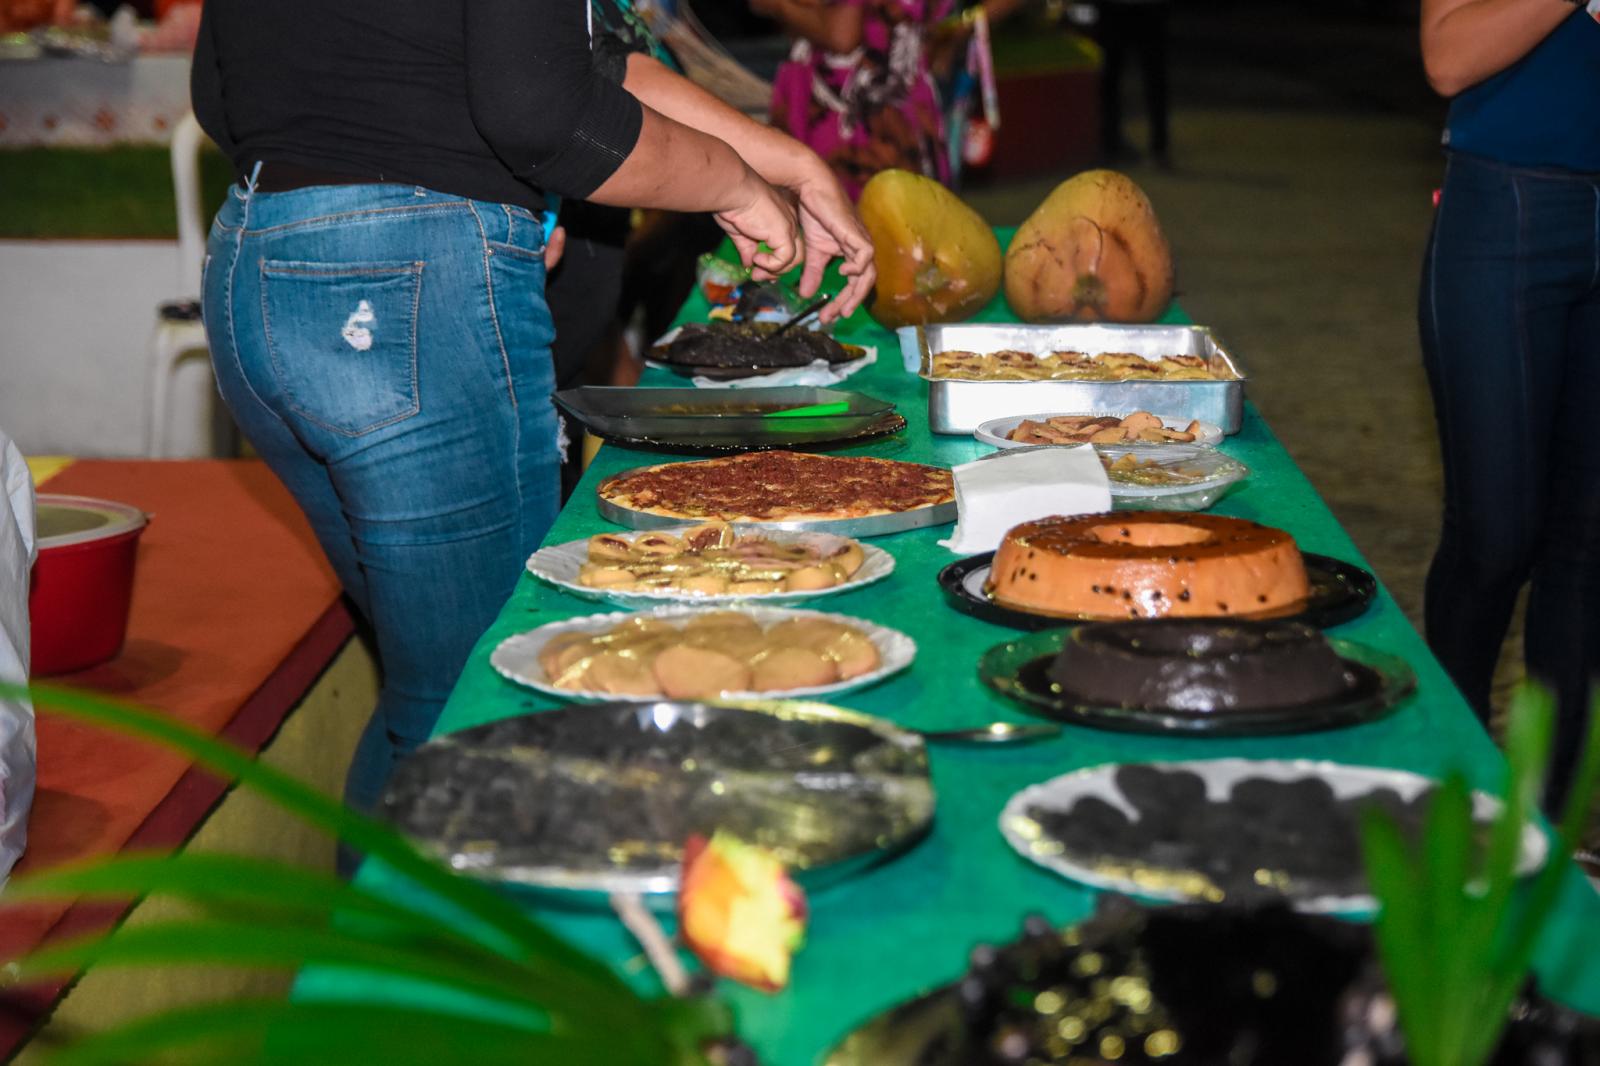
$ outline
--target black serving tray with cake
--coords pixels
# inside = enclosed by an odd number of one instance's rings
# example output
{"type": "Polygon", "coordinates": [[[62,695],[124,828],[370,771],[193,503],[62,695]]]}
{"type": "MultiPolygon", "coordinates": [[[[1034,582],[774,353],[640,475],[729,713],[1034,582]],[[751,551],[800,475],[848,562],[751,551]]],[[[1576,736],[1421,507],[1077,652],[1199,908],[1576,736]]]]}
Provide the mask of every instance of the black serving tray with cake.
{"type": "Polygon", "coordinates": [[[1036,633],[990,648],[978,662],[984,683],[1046,717],[1118,731],[1233,736],[1284,734],[1345,727],[1381,717],[1396,709],[1415,689],[1415,676],[1403,660],[1355,642],[1327,638],[1304,623],[1170,619],[1093,624],[1036,633]]]}

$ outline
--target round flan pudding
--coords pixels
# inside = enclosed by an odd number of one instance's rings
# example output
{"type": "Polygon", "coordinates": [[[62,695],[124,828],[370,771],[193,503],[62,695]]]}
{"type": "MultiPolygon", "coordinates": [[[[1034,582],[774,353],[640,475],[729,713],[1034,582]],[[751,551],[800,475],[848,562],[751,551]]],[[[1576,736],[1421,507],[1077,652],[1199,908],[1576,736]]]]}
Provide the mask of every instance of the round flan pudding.
{"type": "Polygon", "coordinates": [[[994,557],[987,590],[996,603],[1036,613],[1103,618],[1220,617],[1261,614],[1294,607],[1308,598],[1311,588],[1300,552],[1289,533],[1245,520],[1220,516],[1156,511],[1129,511],[1077,516],[1053,516],[1025,523],[1008,531],[994,557]]]}
{"type": "Polygon", "coordinates": [[[1074,699],[1095,705],[1202,713],[1241,712],[1312,705],[1341,697],[1355,680],[1345,664],[1319,631],[1303,623],[1183,620],[1089,624],[1073,632],[1048,670],[1048,677],[1074,699]]]}

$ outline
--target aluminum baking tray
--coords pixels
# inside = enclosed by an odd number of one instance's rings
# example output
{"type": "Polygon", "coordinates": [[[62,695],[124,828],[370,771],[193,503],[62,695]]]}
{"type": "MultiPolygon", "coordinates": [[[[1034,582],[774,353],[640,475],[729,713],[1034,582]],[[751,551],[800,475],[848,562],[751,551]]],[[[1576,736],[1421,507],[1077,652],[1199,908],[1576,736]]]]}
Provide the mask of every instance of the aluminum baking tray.
{"type": "MultiPolygon", "coordinates": [[[[843,536],[866,538],[897,533],[913,529],[950,524],[956,521],[958,514],[957,502],[953,501],[905,511],[857,518],[740,523],[776,530],[825,532],[843,536]]],[[[631,529],[650,530],[681,526],[686,520],[681,516],[669,516],[623,507],[604,498],[599,492],[612,478],[608,478],[597,487],[596,503],[600,516],[606,520],[631,529]]],[[[629,469],[611,477],[619,477],[634,473],[629,469]]]]}
{"type": "Polygon", "coordinates": [[[1237,376],[1233,380],[1205,381],[987,381],[933,378],[924,366],[915,327],[897,330],[905,366],[929,380],[928,412],[931,431],[943,434],[969,434],[989,419],[1051,411],[1121,414],[1140,409],[1165,417],[1199,420],[1219,425],[1227,435],[1238,432],[1242,419],[1244,371],[1208,328],[1201,326],[1098,324],[1082,325],[953,324],[924,327],[930,356],[949,350],[986,352],[1010,349],[1039,354],[1068,350],[1088,353],[1127,352],[1151,358],[1169,355],[1197,355],[1237,376]]]}
{"type": "Polygon", "coordinates": [[[804,386],[717,390],[686,388],[640,388],[587,386],[555,393],[555,403],[597,437],[626,441],[644,440],[671,446],[711,448],[751,448],[805,446],[853,438],[879,423],[894,410],[894,404],[856,392],[804,386]],[[833,415],[780,418],[763,417],[768,412],[839,401],[848,404],[846,410],[833,415]]]}
{"type": "Polygon", "coordinates": [[[903,851],[927,833],[936,803],[923,740],[887,721],[823,704],[793,701],[742,701],[718,704],[661,701],[570,707],[510,718],[432,739],[399,764],[386,790],[381,810],[386,819],[456,869],[489,879],[568,894],[576,903],[603,892],[675,893],[685,840],[723,828],[772,849],[810,887],[828,883],[903,851]]]}

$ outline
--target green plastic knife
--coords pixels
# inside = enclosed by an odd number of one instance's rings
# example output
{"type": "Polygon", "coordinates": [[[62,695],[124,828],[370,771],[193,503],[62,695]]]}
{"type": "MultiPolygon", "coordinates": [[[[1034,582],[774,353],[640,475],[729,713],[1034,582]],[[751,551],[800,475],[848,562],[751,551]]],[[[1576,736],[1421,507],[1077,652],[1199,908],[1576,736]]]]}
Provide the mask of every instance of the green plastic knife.
{"type": "Polygon", "coordinates": [[[764,413],[762,418],[818,417],[848,413],[850,404],[848,400],[835,401],[802,406],[764,413]]]}

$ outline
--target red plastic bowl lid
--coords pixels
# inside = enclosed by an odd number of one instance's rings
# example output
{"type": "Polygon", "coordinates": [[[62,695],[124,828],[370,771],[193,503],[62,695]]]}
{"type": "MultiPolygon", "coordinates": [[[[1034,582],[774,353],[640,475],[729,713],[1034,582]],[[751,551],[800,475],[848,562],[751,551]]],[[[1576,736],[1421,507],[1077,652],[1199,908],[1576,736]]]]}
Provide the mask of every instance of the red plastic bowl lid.
{"type": "Polygon", "coordinates": [[[143,527],[148,517],[137,508],[116,502],[93,498],[54,494],[39,494],[36,499],[36,521],[37,545],[40,551],[115,537],[143,527]]]}

